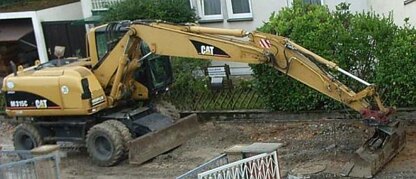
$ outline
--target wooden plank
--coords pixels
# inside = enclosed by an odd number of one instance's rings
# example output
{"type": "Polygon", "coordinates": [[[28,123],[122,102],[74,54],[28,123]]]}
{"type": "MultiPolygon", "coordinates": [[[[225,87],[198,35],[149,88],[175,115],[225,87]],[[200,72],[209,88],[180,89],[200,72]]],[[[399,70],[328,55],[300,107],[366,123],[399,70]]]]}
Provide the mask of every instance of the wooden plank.
{"type": "Polygon", "coordinates": [[[192,114],[188,116],[181,119],[177,122],[171,126],[161,130],[149,133],[133,140],[128,143],[129,149],[129,164],[141,164],[161,154],[166,152],[179,146],[185,142],[191,137],[195,135],[199,130],[199,126],[196,114],[192,114]]]}

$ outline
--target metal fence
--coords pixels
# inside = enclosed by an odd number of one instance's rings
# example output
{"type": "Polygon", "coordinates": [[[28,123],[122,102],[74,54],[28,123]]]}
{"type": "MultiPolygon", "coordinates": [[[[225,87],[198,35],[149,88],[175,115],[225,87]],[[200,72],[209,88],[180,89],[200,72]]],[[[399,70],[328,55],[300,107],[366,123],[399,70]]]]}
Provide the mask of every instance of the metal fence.
{"type": "Polygon", "coordinates": [[[228,164],[219,167],[202,173],[198,174],[198,179],[280,179],[279,162],[278,164],[277,153],[276,151],[271,153],[264,153],[228,164]]]}
{"type": "Polygon", "coordinates": [[[59,165],[60,159],[58,153],[46,155],[33,157],[30,151],[0,151],[0,178],[3,179],[60,179],[60,172],[59,165]]]}
{"type": "Polygon", "coordinates": [[[239,88],[235,89],[231,89],[215,91],[188,91],[186,90],[182,91],[178,91],[174,90],[170,91],[165,95],[165,99],[175,105],[178,110],[185,111],[208,110],[230,110],[257,109],[265,109],[265,105],[260,95],[253,89],[244,89],[239,88]]]}
{"type": "Polygon", "coordinates": [[[228,164],[228,159],[227,154],[223,154],[219,156],[197,167],[176,178],[177,179],[194,179],[198,177],[198,174],[203,172],[206,171],[228,164]]]}

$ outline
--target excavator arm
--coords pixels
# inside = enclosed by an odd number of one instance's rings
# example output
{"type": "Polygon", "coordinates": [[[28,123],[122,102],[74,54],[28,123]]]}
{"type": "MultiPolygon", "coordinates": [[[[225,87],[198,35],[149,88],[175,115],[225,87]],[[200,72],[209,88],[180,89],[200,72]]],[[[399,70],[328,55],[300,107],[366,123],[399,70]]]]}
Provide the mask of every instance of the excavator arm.
{"type": "Polygon", "coordinates": [[[388,124],[388,116],[395,110],[393,108],[385,108],[375,89],[375,86],[347,72],[334,63],[306,49],[284,37],[258,32],[248,32],[238,29],[223,29],[202,27],[193,25],[177,25],[162,23],[145,23],[137,22],[130,26],[130,32],[144,41],[149,44],[152,53],[163,55],[207,59],[254,64],[267,64],[298,81],[340,102],[361,113],[365,118],[381,124],[388,124]],[[318,65],[319,63],[329,68],[340,72],[358,81],[367,87],[361,91],[355,92],[351,89],[336,79],[318,65]],[[377,106],[371,106],[369,100],[373,100],[377,106]],[[232,36],[233,38],[225,36],[232,36]]]}
{"type": "MultiPolygon", "coordinates": [[[[103,60],[99,62],[95,59],[95,66],[93,69],[103,87],[111,86],[110,101],[118,100],[121,88],[119,84],[128,83],[122,78],[129,70],[125,68],[139,68],[138,60],[131,62],[132,57],[131,53],[137,48],[137,44],[141,41],[145,42],[149,45],[151,53],[159,55],[173,56],[246,63],[253,64],[267,64],[273,67],[279,71],[332,98],[340,102],[361,113],[365,119],[369,119],[376,123],[385,124],[389,123],[388,116],[395,111],[391,108],[385,108],[376,91],[375,86],[345,71],[333,62],[327,60],[295,43],[284,37],[258,32],[249,32],[239,29],[228,29],[210,28],[193,25],[182,25],[154,22],[149,23],[147,22],[135,21],[127,29],[125,35],[120,38],[117,45],[110,52],[106,57],[108,59],[119,59],[117,60],[103,60]],[[340,72],[358,81],[366,86],[362,91],[355,92],[351,89],[339,81],[326,71],[320,66],[325,66],[330,69],[340,72]],[[377,106],[370,106],[371,101],[377,106]]],[[[140,58],[147,55],[139,53],[140,58]]]]}
{"type": "Polygon", "coordinates": [[[345,166],[343,171],[344,175],[363,177],[371,177],[379,170],[403,148],[405,143],[405,133],[399,123],[390,121],[389,117],[395,110],[384,106],[376,90],[375,86],[342,69],[335,63],[327,60],[284,37],[258,32],[249,32],[239,29],[226,29],[202,27],[192,24],[180,25],[154,21],[133,21],[128,26],[125,33],[108,56],[119,61],[113,61],[107,60],[97,64],[94,72],[103,86],[112,86],[109,96],[110,104],[117,101],[123,88],[128,88],[129,81],[122,76],[135,68],[140,68],[140,61],[152,54],[168,56],[184,57],[254,64],[268,64],[277,70],[335,100],[340,102],[359,112],[368,123],[376,127],[375,133],[356,153],[350,162],[345,166]],[[366,87],[357,93],[339,81],[327,71],[328,69],[342,73],[361,83],[366,87]],[[140,52],[137,57],[131,56],[132,48],[137,48],[137,43],[144,41],[150,48],[150,52],[146,53],[140,52]]]}

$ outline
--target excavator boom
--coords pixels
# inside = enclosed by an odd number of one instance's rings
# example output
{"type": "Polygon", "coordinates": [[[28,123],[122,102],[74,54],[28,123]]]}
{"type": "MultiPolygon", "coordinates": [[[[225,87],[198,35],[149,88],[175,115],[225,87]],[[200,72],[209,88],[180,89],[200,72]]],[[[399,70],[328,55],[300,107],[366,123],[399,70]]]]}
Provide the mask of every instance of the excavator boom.
{"type": "Polygon", "coordinates": [[[194,25],[180,25],[155,22],[150,23],[137,21],[130,26],[129,31],[132,35],[138,37],[150,45],[151,53],[162,55],[207,59],[255,64],[267,64],[279,71],[333,99],[345,104],[362,115],[366,123],[376,127],[376,132],[356,153],[349,163],[344,166],[343,175],[358,177],[372,177],[405,146],[405,133],[402,125],[398,122],[391,123],[389,116],[395,112],[394,108],[385,107],[376,91],[375,86],[344,70],[335,63],[327,60],[284,37],[258,32],[248,32],[238,29],[223,29],[202,27],[194,25]],[[355,92],[326,71],[327,69],[337,71],[356,80],[366,87],[361,91],[355,92]]]}
{"type": "Polygon", "coordinates": [[[130,27],[130,32],[144,41],[149,44],[152,53],[160,55],[164,55],[235,62],[240,62],[252,64],[267,64],[273,67],[279,71],[336,100],[365,115],[369,119],[373,119],[379,123],[387,123],[386,119],[393,111],[393,109],[387,108],[383,105],[375,90],[375,86],[347,72],[334,63],[319,56],[284,37],[258,32],[247,32],[243,30],[235,29],[228,29],[210,28],[191,25],[175,25],[163,23],[146,23],[138,21],[133,23],[130,27]],[[329,68],[340,72],[358,81],[367,87],[357,93],[343,84],[323,69],[320,65],[323,65],[329,68]],[[369,114],[373,107],[376,107],[379,114],[369,114]],[[370,106],[368,99],[373,100],[378,106],[370,106]],[[226,36],[233,36],[233,38],[226,36]]]}

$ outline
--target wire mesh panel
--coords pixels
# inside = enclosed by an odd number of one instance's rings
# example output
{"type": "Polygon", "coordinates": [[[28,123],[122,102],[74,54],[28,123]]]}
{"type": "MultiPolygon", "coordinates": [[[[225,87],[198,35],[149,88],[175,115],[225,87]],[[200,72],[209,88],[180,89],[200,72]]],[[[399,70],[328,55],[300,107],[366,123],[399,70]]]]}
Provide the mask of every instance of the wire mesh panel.
{"type": "Polygon", "coordinates": [[[197,167],[178,177],[175,179],[193,179],[197,178],[198,174],[218,167],[229,163],[228,162],[227,154],[223,154],[219,156],[197,167]]]}
{"type": "Polygon", "coordinates": [[[208,171],[198,174],[198,179],[280,179],[280,175],[279,166],[277,158],[277,152],[273,152],[271,153],[265,153],[248,158],[231,163],[208,171]]]}
{"type": "Polygon", "coordinates": [[[175,105],[178,110],[186,111],[205,110],[232,110],[239,109],[237,110],[246,109],[265,109],[265,105],[259,94],[255,90],[251,89],[229,89],[231,90],[209,91],[200,91],[184,90],[182,91],[178,90],[174,90],[170,91],[166,94],[165,99],[175,105]]]}
{"type": "Polygon", "coordinates": [[[59,158],[58,154],[52,154],[34,157],[31,155],[30,151],[0,151],[0,178],[3,179],[60,179],[59,162],[59,158]]]}

